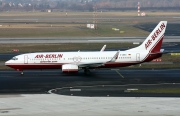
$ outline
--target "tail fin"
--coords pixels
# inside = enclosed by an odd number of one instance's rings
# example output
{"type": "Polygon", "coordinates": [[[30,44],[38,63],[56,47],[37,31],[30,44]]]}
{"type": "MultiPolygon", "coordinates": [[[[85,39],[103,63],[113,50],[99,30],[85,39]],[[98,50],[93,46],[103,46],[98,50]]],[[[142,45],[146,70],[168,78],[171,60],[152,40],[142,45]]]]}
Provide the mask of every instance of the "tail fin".
{"type": "Polygon", "coordinates": [[[167,21],[160,21],[158,25],[156,27],[146,39],[141,45],[135,48],[130,49],[130,51],[147,51],[151,53],[161,52],[160,51],[160,49],[162,45],[163,37],[164,39],[164,34],[166,29],[167,23],[167,21]]]}

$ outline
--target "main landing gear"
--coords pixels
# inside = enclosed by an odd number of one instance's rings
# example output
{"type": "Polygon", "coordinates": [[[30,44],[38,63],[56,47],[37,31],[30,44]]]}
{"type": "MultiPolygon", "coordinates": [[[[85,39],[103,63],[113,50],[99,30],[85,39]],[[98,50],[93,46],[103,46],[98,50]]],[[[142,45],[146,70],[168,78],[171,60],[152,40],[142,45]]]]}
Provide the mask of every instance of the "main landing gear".
{"type": "Polygon", "coordinates": [[[85,68],[84,71],[85,74],[89,74],[90,72],[89,68],[85,68]]]}

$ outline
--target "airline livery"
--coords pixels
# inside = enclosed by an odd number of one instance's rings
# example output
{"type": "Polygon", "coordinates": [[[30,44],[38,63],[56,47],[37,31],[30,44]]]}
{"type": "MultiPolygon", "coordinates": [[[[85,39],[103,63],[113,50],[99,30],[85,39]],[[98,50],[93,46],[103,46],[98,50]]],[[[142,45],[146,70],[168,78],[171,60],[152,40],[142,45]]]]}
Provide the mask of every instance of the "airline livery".
{"type": "Polygon", "coordinates": [[[162,49],[161,48],[167,24],[167,21],[161,21],[152,32],[140,46],[124,51],[104,51],[106,46],[105,44],[102,49],[100,51],[84,52],[79,51],[75,52],[50,52],[30,53],[18,55],[14,57],[6,62],[5,61],[5,65],[15,69],[22,72],[20,73],[23,74],[23,70],[32,69],[62,69],[62,72],[68,73],[73,72],[78,72],[79,70],[83,70],[87,72],[91,69],[106,68],[123,67],[142,63],[151,61],[162,56],[164,50],[162,49]]]}

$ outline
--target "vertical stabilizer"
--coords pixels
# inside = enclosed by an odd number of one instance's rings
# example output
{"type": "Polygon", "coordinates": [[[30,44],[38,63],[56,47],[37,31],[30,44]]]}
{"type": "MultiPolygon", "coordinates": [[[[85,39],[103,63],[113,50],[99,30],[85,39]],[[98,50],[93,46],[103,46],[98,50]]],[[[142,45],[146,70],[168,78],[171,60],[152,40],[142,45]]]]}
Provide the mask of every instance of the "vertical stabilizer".
{"type": "Polygon", "coordinates": [[[135,48],[130,49],[129,51],[146,51],[152,53],[160,52],[160,48],[161,48],[164,36],[165,31],[167,26],[167,21],[160,21],[158,25],[156,27],[146,39],[141,45],[135,48]]]}

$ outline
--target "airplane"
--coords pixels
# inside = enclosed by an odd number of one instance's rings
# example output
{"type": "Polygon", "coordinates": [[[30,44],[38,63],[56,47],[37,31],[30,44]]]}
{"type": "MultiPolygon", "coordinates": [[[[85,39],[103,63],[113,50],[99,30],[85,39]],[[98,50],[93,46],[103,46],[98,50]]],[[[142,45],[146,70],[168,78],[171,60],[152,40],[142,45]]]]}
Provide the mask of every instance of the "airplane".
{"type": "Polygon", "coordinates": [[[105,44],[102,49],[99,51],[79,52],[81,51],[73,52],[47,52],[29,53],[18,55],[9,60],[5,62],[5,65],[14,69],[21,72],[21,74],[23,74],[23,70],[34,69],[61,69],[63,73],[66,73],[77,72],[80,70],[84,70],[84,72],[89,72],[91,68],[92,69],[108,68],[123,67],[133,65],[140,64],[144,62],[148,62],[153,60],[162,56],[164,49],[161,49],[162,43],[164,38],[164,34],[167,26],[167,21],[160,21],[159,23],[140,46],[123,51],[117,50],[119,51],[104,51],[106,46],[105,44]]]}

